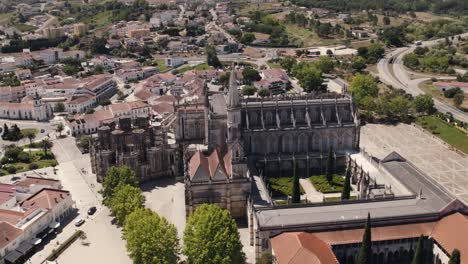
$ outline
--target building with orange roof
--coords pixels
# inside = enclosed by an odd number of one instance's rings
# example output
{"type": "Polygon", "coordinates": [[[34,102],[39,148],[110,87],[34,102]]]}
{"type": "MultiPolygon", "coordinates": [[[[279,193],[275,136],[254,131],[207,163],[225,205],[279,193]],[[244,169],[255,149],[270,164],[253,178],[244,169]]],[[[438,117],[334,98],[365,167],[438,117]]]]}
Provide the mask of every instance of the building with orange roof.
{"type": "MultiPolygon", "coordinates": [[[[458,213],[443,216],[440,220],[410,224],[404,224],[376,227],[371,228],[373,256],[374,263],[409,263],[414,255],[419,237],[423,235],[423,239],[425,263],[432,263],[447,264],[453,250],[458,249],[461,254],[462,264],[468,263],[468,259],[462,256],[468,256],[468,238],[462,234],[468,234],[468,216],[458,213]]],[[[323,232],[286,232],[271,238],[272,253],[276,258],[278,264],[307,263],[327,264],[332,263],[356,263],[357,258],[362,240],[364,229],[351,229],[323,232]]]]}

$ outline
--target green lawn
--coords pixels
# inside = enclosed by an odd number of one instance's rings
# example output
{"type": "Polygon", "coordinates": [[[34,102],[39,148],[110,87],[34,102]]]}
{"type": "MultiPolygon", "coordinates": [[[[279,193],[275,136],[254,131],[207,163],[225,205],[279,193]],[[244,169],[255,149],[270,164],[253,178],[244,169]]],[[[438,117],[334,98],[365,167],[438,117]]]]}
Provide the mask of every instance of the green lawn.
{"type": "MultiPolygon", "coordinates": [[[[341,201],[341,197],[325,197],[325,202],[337,202],[341,201]]],[[[356,200],[357,198],[357,196],[350,196],[350,200],[356,200]]]]}
{"type": "Polygon", "coordinates": [[[282,68],[280,64],[275,63],[267,62],[267,65],[271,68],[282,68]]]}
{"type": "Polygon", "coordinates": [[[37,28],[34,26],[26,24],[18,23],[19,24],[15,24],[14,27],[18,29],[19,31],[24,32],[35,31],[37,28]]]}
{"type": "Polygon", "coordinates": [[[25,133],[33,132],[36,136],[39,132],[39,130],[35,128],[25,128],[20,130],[22,134],[27,134],[25,133]]]}
{"type": "Polygon", "coordinates": [[[183,73],[192,70],[206,70],[210,68],[207,63],[203,63],[195,66],[185,66],[177,70],[179,74],[180,73],[183,73]]]}
{"type": "Polygon", "coordinates": [[[156,68],[157,68],[159,72],[165,72],[171,69],[170,67],[166,66],[165,61],[164,59],[157,59],[156,62],[157,63],[156,68]]]}
{"type": "MultiPolygon", "coordinates": [[[[41,150],[37,150],[35,151],[31,151],[32,158],[32,162],[28,163],[21,162],[9,163],[5,164],[3,168],[0,169],[0,175],[6,175],[10,174],[7,169],[7,167],[12,167],[16,168],[16,172],[14,173],[18,173],[25,172],[31,170],[30,165],[34,163],[35,164],[37,165],[37,169],[48,167],[55,166],[58,164],[51,151],[47,151],[47,155],[48,156],[44,157],[44,152],[41,150]]],[[[29,153],[29,151],[25,151],[23,152],[29,153]]]]}
{"type": "Polygon", "coordinates": [[[331,184],[327,182],[326,176],[324,175],[313,176],[309,177],[310,182],[312,183],[317,191],[323,193],[332,193],[341,192],[343,188],[344,182],[344,176],[336,174],[334,174],[333,177],[331,184]]]}
{"type": "MultiPolygon", "coordinates": [[[[293,177],[280,177],[276,178],[270,178],[268,179],[268,183],[270,186],[272,191],[272,195],[273,197],[284,196],[291,196],[292,194],[293,177]]],[[[303,195],[304,191],[301,186],[300,190],[303,195]]]]}
{"type": "Polygon", "coordinates": [[[455,127],[447,123],[435,116],[423,116],[425,117],[420,117],[416,119],[416,123],[433,134],[437,136],[452,146],[462,151],[468,155],[468,135],[463,132],[455,127]]]}

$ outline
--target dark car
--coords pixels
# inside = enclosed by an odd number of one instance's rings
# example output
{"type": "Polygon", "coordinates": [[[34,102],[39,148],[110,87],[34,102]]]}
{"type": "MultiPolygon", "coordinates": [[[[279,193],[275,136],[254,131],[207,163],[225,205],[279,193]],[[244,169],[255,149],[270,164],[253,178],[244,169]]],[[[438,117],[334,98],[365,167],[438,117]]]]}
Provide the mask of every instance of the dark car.
{"type": "Polygon", "coordinates": [[[93,215],[97,210],[98,209],[94,206],[90,208],[89,208],[87,213],[89,214],[87,215],[93,215]]]}

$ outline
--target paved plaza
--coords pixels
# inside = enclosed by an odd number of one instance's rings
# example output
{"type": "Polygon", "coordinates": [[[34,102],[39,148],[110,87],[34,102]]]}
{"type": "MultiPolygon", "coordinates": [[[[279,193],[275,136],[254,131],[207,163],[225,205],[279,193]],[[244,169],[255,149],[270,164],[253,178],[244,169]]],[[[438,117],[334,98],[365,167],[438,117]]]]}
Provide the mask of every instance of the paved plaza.
{"type": "Polygon", "coordinates": [[[394,126],[390,125],[385,125],[367,124],[361,128],[361,139],[360,146],[368,153],[378,158],[383,158],[392,151],[396,151],[425,173],[434,179],[466,204],[468,204],[468,159],[466,156],[453,151],[436,137],[425,132],[418,128],[411,125],[399,124],[394,126]]]}

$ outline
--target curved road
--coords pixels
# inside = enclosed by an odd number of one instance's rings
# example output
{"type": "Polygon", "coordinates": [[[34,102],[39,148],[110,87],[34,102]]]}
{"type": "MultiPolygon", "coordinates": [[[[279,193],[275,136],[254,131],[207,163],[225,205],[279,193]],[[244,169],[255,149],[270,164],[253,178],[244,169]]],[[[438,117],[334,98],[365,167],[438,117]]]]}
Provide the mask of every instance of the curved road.
{"type": "MultiPolygon", "coordinates": [[[[408,47],[399,48],[386,55],[386,57],[380,60],[377,66],[379,74],[380,80],[386,84],[399,89],[402,89],[414,96],[425,93],[419,88],[419,84],[424,81],[431,79],[429,78],[421,78],[412,80],[411,77],[412,72],[410,71],[403,65],[402,60],[403,56],[413,51],[418,46],[412,45],[408,47]]],[[[445,113],[449,112],[452,113],[455,118],[468,123],[468,114],[446,103],[434,98],[434,103],[437,110],[445,113]]],[[[446,39],[436,39],[438,40],[425,41],[419,46],[426,47],[433,46],[446,39]]],[[[464,38],[468,37],[468,32],[460,35],[464,38]]],[[[456,35],[453,42],[457,42],[456,35]]],[[[447,79],[452,77],[443,77],[447,79]]]]}

